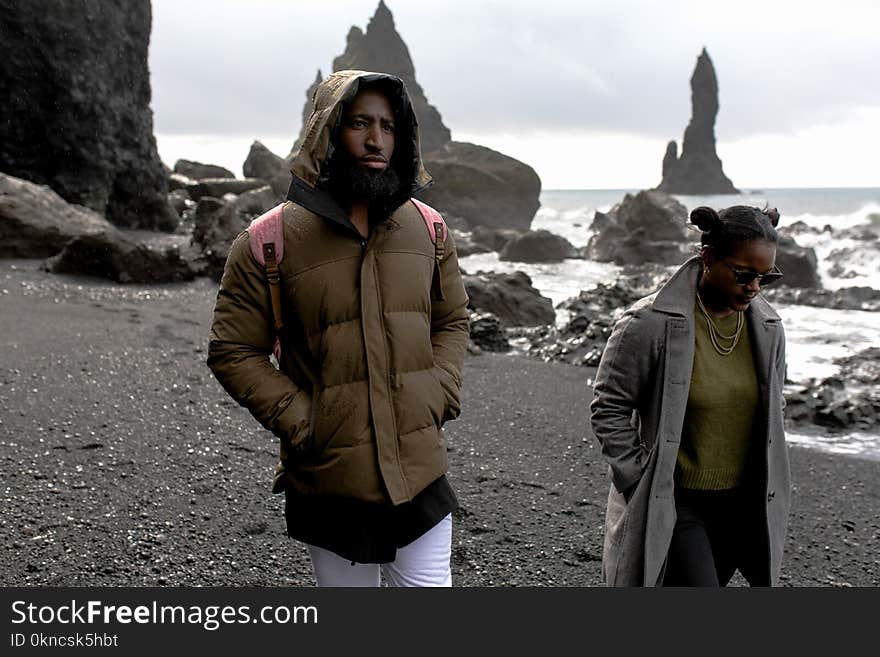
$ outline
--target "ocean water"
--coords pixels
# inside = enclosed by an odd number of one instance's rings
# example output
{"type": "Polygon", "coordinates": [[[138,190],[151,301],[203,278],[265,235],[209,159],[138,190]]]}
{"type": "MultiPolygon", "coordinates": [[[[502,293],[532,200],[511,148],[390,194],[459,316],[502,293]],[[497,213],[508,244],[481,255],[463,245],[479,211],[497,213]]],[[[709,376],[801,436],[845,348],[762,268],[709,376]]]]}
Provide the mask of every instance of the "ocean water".
{"type": "MultiPolygon", "coordinates": [[[[880,289],[880,243],[840,238],[833,231],[871,224],[880,232],[880,188],[844,188],[840,189],[783,189],[745,190],[738,196],[675,196],[689,210],[701,205],[719,208],[735,204],[776,207],[781,214],[780,227],[800,221],[819,230],[831,226],[832,232],[804,233],[795,237],[798,244],[815,249],[822,286],[832,289],[860,284],[880,289]],[[837,251],[844,254],[835,268],[828,256],[837,251]]],[[[832,360],[880,344],[880,323],[878,313],[831,309],[774,303],[786,327],[788,372],[789,378],[795,381],[826,377],[839,372],[832,360]]],[[[613,279],[620,268],[612,264],[572,259],[556,264],[537,264],[501,262],[496,253],[472,255],[461,259],[461,268],[469,273],[480,271],[510,272],[519,270],[529,274],[536,288],[556,305],[601,282],[613,279]]],[[[635,193],[639,190],[548,190],[541,194],[541,207],[532,223],[532,229],[544,229],[564,237],[577,247],[586,245],[591,235],[589,228],[596,211],[607,211],[628,193],[635,193]]],[[[880,459],[880,433],[831,433],[817,428],[815,432],[789,433],[788,440],[826,451],[880,459]]],[[[557,323],[562,325],[568,319],[566,311],[557,310],[557,323]]]]}

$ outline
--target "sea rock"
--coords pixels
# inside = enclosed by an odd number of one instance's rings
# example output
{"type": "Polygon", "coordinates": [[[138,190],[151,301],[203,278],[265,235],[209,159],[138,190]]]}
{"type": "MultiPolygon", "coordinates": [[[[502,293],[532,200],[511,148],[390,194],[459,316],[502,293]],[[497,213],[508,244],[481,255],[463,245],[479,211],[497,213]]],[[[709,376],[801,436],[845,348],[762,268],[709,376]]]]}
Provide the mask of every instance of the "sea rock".
{"type": "MultiPolygon", "coordinates": [[[[345,52],[333,61],[333,71],[353,69],[388,72],[404,80],[418,118],[421,150],[425,167],[434,179],[434,185],[418,195],[420,199],[431,205],[444,215],[451,226],[458,220],[464,220],[468,227],[482,225],[528,230],[539,205],[540,179],[531,167],[510,157],[484,147],[462,142],[452,142],[450,130],[443,124],[439,111],[427,101],[424,91],[416,80],[414,66],[407,47],[394,25],[393,16],[385,4],[381,1],[365,32],[353,26],[348,34],[345,52]]],[[[306,124],[305,118],[300,134],[285,162],[288,169],[302,140],[306,124]]],[[[311,114],[311,100],[315,83],[308,92],[304,118],[311,114]]]]}
{"type": "Polygon", "coordinates": [[[3,2],[0,24],[0,151],[0,171],[39,184],[46,184],[68,202],[85,206],[105,216],[114,226],[174,230],[180,219],[167,202],[168,184],[153,136],[148,51],[151,23],[150,0],[131,0],[122,4],[68,0],[51,4],[27,2],[3,2]]]}
{"type": "Polygon", "coordinates": [[[466,257],[473,254],[491,252],[492,249],[481,243],[476,242],[473,238],[471,232],[464,232],[450,227],[455,243],[456,251],[459,258],[466,257]]]}
{"type": "Polygon", "coordinates": [[[472,239],[476,242],[485,246],[491,251],[500,252],[509,241],[522,235],[523,231],[514,229],[494,228],[487,226],[478,225],[473,228],[471,232],[472,239]]]}
{"type": "Polygon", "coordinates": [[[195,203],[191,198],[188,192],[184,189],[178,189],[171,191],[168,195],[169,204],[175,209],[179,216],[183,217],[185,211],[195,207],[195,203]]]}
{"type": "Polygon", "coordinates": [[[419,193],[418,197],[442,213],[462,216],[473,226],[528,230],[540,204],[541,180],[531,167],[515,159],[485,147],[465,142],[449,142],[439,149],[424,155],[424,165],[434,179],[434,185],[419,193]]]}
{"type": "Polygon", "coordinates": [[[667,149],[662,162],[662,176],[665,178],[670,175],[672,171],[675,167],[678,159],[677,142],[673,140],[667,144],[667,149]]]}
{"type": "Polygon", "coordinates": [[[253,219],[261,215],[278,204],[278,200],[274,192],[270,186],[266,185],[262,187],[248,191],[235,197],[231,202],[234,210],[238,215],[238,219],[243,222],[248,223],[253,219]]]}
{"type": "Polygon", "coordinates": [[[44,258],[57,254],[69,240],[82,235],[90,235],[112,230],[112,224],[94,210],[67,202],[47,186],[41,185],[0,173],[0,257],[11,258],[44,258]]]}
{"type": "Polygon", "coordinates": [[[835,290],[807,288],[767,287],[761,292],[771,303],[779,303],[811,306],[825,308],[870,311],[880,311],[880,291],[867,286],[855,286],[840,288],[835,290]]]}
{"type": "Polygon", "coordinates": [[[234,173],[221,166],[182,159],[178,159],[173,168],[173,172],[187,177],[194,180],[213,179],[223,178],[224,179],[235,179],[234,173]]]}
{"type": "Polygon", "coordinates": [[[801,220],[799,220],[789,224],[777,227],[777,231],[780,236],[786,236],[793,237],[802,234],[809,234],[813,235],[818,234],[822,231],[812,226],[801,220]]]}
{"type": "Polygon", "coordinates": [[[539,263],[560,262],[567,258],[578,258],[580,255],[577,249],[567,240],[563,237],[543,229],[535,231],[529,231],[507,242],[499,254],[499,260],[533,263],[539,263]]]}
{"type": "Polygon", "coordinates": [[[639,191],[636,195],[628,194],[607,213],[596,212],[590,229],[593,233],[585,249],[585,257],[598,262],[613,262],[620,265],[653,262],[672,265],[684,262],[693,252],[685,228],[688,216],[686,207],[671,196],[655,190],[639,191]]]}
{"type": "Polygon", "coordinates": [[[667,280],[670,274],[669,269],[656,265],[626,266],[615,280],[599,284],[559,304],[558,308],[569,312],[569,319],[560,330],[548,325],[532,331],[519,330],[515,335],[527,340],[526,353],[545,361],[559,361],[574,365],[593,366],[597,365],[615,323],[625,308],[635,301],[655,291],[667,280]]]}
{"type": "Polygon", "coordinates": [[[795,425],[814,424],[832,431],[876,431],[880,417],[880,396],[876,384],[880,376],[880,348],[871,347],[850,356],[833,360],[840,370],[838,375],[819,380],[811,379],[802,384],[786,388],[786,400],[785,415],[788,422],[795,425]]]}
{"type": "Polygon", "coordinates": [[[198,182],[182,174],[176,173],[170,173],[168,176],[168,187],[170,191],[184,190],[189,186],[198,182]]]}
{"type": "Polygon", "coordinates": [[[379,71],[398,76],[404,81],[418,119],[422,153],[428,153],[441,147],[451,140],[450,130],[443,124],[439,111],[428,102],[424,92],[416,79],[414,66],[408,49],[395,27],[392,14],[384,2],[380,0],[377,10],[369,22],[365,33],[354,25],[349,32],[345,52],[333,60],[333,71],[353,70],[379,71]]]}
{"type": "Polygon", "coordinates": [[[855,247],[845,247],[833,249],[826,257],[826,262],[829,263],[828,270],[829,275],[836,278],[854,278],[860,275],[859,272],[873,271],[880,257],[880,240],[863,240],[855,247]]]}
{"type": "Polygon", "coordinates": [[[779,236],[777,245],[776,264],[784,274],[778,285],[800,288],[820,288],[821,286],[817,270],[817,258],[813,249],[799,246],[792,237],[779,236]]]}
{"type": "Polygon", "coordinates": [[[717,154],[714,127],[719,107],[717,79],[712,61],[704,47],[699,57],[690,82],[691,86],[692,117],[684,135],[681,157],[672,159],[676,150],[674,142],[668,145],[663,162],[663,179],[658,187],[660,191],[675,194],[702,195],[713,194],[734,194],[739,193],[723,171],[722,163],[717,154]]]}
{"type": "Polygon", "coordinates": [[[67,243],[61,252],[44,263],[47,270],[54,273],[77,274],[105,278],[121,283],[158,284],[191,280],[199,273],[191,262],[182,255],[178,245],[172,245],[160,250],[132,239],[116,228],[99,233],[77,236],[67,243]]]}
{"type": "Polygon", "coordinates": [[[284,172],[285,164],[284,158],[274,153],[267,147],[256,139],[252,144],[247,157],[242,166],[243,175],[247,178],[255,178],[270,181],[276,176],[279,175],[279,171],[284,172]]]}
{"type": "Polygon", "coordinates": [[[233,194],[238,195],[251,190],[266,186],[266,181],[261,179],[253,178],[238,179],[218,178],[209,178],[198,180],[186,186],[186,189],[193,200],[197,201],[206,196],[216,197],[220,198],[227,194],[233,194]]]}
{"type": "Polygon", "coordinates": [[[245,177],[265,180],[270,184],[276,197],[285,197],[289,186],[291,175],[284,159],[273,153],[259,141],[253,141],[248,156],[243,165],[243,172],[245,177]]]}
{"type": "Polygon", "coordinates": [[[555,313],[551,300],[542,296],[538,290],[533,287],[531,280],[527,274],[519,271],[507,274],[479,272],[475,275],[463,275],[465,287],[470,300],[469,307],[475,311],[494,313],[504,327],[515,326],[531,326],[543,324],[552,324],[555,320],[555,313]]]}
{"type": "Polygon", "coordinates": [[[503,329],[498,317],[491,313],[470,312],[470,341],[480,350],[495,352],[506,352],[511,350],[511,346],[503,329]]]}
{"type": "Polygon", "coordinates": [[[229,249],[236,236],[248,226],[249,221],[245,214],[236,210],[234,203],[227,199],[207,196],[199,200],[195,211],[192,243],[201,248],[205,262],[205,274],[219,282],[222,275],[229,249]]]}

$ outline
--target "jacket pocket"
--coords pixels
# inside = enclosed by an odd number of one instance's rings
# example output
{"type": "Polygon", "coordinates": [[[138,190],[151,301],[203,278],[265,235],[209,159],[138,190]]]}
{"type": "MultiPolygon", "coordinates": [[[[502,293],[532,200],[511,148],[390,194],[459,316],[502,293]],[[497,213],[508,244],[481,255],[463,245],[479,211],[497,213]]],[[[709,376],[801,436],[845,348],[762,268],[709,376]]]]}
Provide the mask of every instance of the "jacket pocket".
{"type": "Polygon", "coordinates": [[[461,408],[460,401],[460,390],[458,384],[452,376],[439,366],[435,365],[432,369],[432,373],[439,385],[441,398],[443,401],[442,411],[440,415],[440,426],[447,421],[455,419],[460,415],[461,408]]]}

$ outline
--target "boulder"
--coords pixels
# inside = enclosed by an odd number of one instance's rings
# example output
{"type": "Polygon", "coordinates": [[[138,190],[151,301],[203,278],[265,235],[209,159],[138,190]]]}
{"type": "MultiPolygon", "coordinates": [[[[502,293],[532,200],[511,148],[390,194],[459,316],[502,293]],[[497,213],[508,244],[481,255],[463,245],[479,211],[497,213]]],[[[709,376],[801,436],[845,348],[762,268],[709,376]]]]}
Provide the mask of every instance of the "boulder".
{"type": "Polygon", "coordinates": [[[231,201],[233,209],[238,215],[238,219],[246,223],[259,216],[278,204],[278,200],[274,192],[270,186],[266,185],[265,186],[245,192],[235,197],[231,201]]]}
{"type": "Polygon", "coordinates": [[[485,147],[465,142],[449,142],[441,148],[423,156],[424,164],[434,180],[434,184],[418,194],[419,198],[442,213],[462,216],[474,227],[481,225],[490,227],[528,230],[540,204],[541,180],[531,167],[515,159],[485,147]]]}
{"type": "Polygon", "coordinates": [[[67,242],[78,236],[95,234],[110,230],[114,227],[102,216],[93,210],[67,202],[47,186],[40,185],[0,173],[0,257],[23,258],[45,258],[59,253],[67,242]]]}
{"type": "Polygon", "coordinates": [[[539,230],[535,231],[529,231],[507,242],[499,254],[499,260],[533,263],[560,262],[567,258],[579,258],[580,254],[576,248],[563,237],[546,230],[539,230]]]}
{"type": "MultiPolygon", "coordinates": [[[[270,181],[280,173],[284,173],[284,159],[270,151],[268,148],[259,141],[254,141],[251,146],[247,157],[242,167],[243,173],[246,178],[258,178],[266,181],[270,181]]],[[[287,177],[289,180],[289,173],[287,177]]]]}
{"type": "Polygon", "coordinates": [[[819,380],[812,379],[786,392],[785,416],[788,422],[795,425],[812,424],[821,426],[832,431],[857,431],[876,432],[880,411],[880,396],[876,385],[880,372],[880,348],[870,347],[850,356],[833,359],[840,369],[838,375],[819,380]]]}
{"type": "Polygon", "coordinates": [[[797,288],[780,286],[766,288],[761,292],[771,303],[780,303],[811,306],[825,308],[870,311],[880,311],[880,291],[867,286],[854,286],[841,288],[834,290],[809,288],[805,287],[797,288]]]}
{"type": "Polygon", "coordinates": [[[68,202],[85,206],[105,216],[115,226],[174,231],[180,219],[167,202],[168,181],[157,151],[153,131],[148,54],[151,25],[150,0],[132,0],[122,3],[105,3],[86,0],[58,0],[52,3],[3,2],[0,11],[0,132],[0,171],[39,184],[47,185],[68,202]]]}
{"type": "Polygon", "coordinates": [[[684,135],[681,156],[676,159],[677,146],[674,141],[669,143],[663,160],[663,177],[658,190],[672,194],[704,195],[713,194],[735,194],[739,192],[723,172],[722,162],[717,155],[714,128],[719,107],[717,79],[712,61],[704,47],[699,57],[690,82],[691,86],[692,117],[684,135]]]}
{"type": "Polygon", "coordinates": [[[50,272],[93,276],[112,280],[121,283],[156,284],[191,280],[199,273],[191,262],[184,258],[176,245],[158,249],[132,239],[119,230],[113,229],[95,234],[79,235],[66,244],[62,251],[47,261],[44,266],[50,272]]]}
{"type": "Polygon", "coordinates": [[[784,274],[778,284],[790,287],[805,288],[820,288],[821,286],[817,270],[817,258],[813,249],[799,246],[792,237],[780,236],[777,245],[776,264],[784,274]]]}
{"type": "Polygon", "coordinates": [[[251,190],[266,186],[266,181],[254,178],[237,179],[219,178],[209,178],[195,181],[187,185],[186,189],[192,199],[196,201],[200,200],[203,196],[208,196],[220,198],[227,194],[233,194],[238,195],[251,190]]]}
{"type": "Polygon", "coordinates": [[[554,324],[555,314],[551,299],[542,296],[538,290],[532,286],[531,280],[525,273],[517,271],[509,274],[479,272],[474,275],[464,275],[463,279],[469,299],[469,308],[481,312],[490,312],[496,316],[503,326],[532,326],[544,324],[554,324]]]}
{"type": "Polygon", "coordinates": [[[179,216],[183,217],[185,211],[195,206],[194,202],[191,198],[188,192],[184,189],[175,189],[168,194],[168,199],[169,203],[175,210],[179,216]]]}
{"type": "Polygon", "coordinates": [[[198,182],[182,174],[176,173],[172,173],[168,175],[168,187],[170,191],[184,190],[189,186],[198,182]]]}
{"type": "Polygon", "coordinates": [[[593,233],[584,251],[585,258],[600,262],[613,262],[620,265],[631,264],[635,265],[650,262],[670,265],[682,263],[693,253],[685,227],[688,219],[688,212],[685,206],[671,196],[655,190],[639,191],[636,195],[628,194],[607,213],[596,212],[589,230],[593,233]]]}
{"type": "Polygon", "coordinates": [[[472,234],[468,232],[463,232],[450,227],[455,243],[456,251],[459,258],[466,257],[473,254],[491,252],[490,248],[473,240],[472,234]]]}
{"type": "Polygon", "coordinates": [[[511,347],[501,323],[497,317],[491,313],[484,313],[470,312],[470,341],[480,350],[495,352],[505,352],[510,351],[511,347]]]}
{"type": "Polygon", "coordinates": [[[237,235],[248,226],[249,221],[242,212],[237,211],[233,203],[226,199],[211,197],[200,198],[196,207],[192,237],[192,243],[200,247],[205,259],[205,273],[218,282],[221,278],[230,246],[237,235]]]}
{"type": "Polygon", "coordinates": [[[511,240],[523,234],[523,231],[512,229],[493,228],[486,226],[478,226],[473,227],[471,234],[473,241],[486,247],[491,251],[501,252],[505,245],[511,240]]]}
{"type": "Polygon", "coordinates": [[[173,172],[187,177],[194,180],[213,179],[223,178],[224,179],[235,179],[234,173],[227,169],[221,166],[182,159],[178,159],[174,166],[173,172]]]}

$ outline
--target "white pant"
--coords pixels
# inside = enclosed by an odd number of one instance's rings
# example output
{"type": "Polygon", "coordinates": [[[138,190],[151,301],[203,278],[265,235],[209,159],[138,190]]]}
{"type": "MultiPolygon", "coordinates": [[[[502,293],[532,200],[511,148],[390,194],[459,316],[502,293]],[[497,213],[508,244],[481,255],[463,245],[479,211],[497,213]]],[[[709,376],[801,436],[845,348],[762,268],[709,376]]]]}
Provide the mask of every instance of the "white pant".
{"type": "Polygon", "coordinates": [[[307,544],[310,553],[313,571],[319,587],[380,587],[380,574],[384,576],[389,587],[451,587],[452,581],[450,564],[452,529],[451,513],[415,541],[397,550],[395,561],[383,564],[355,564],[326,549],[307,544]]]}

